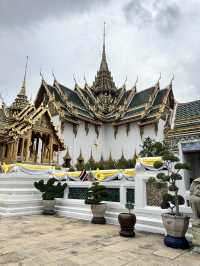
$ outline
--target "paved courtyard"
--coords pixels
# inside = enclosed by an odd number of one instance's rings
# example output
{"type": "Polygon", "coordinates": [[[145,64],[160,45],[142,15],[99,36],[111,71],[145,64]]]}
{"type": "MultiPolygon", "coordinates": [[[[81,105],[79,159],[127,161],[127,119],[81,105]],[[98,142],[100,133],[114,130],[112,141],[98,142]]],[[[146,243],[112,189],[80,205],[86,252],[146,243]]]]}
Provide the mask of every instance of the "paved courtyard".
{"type": "Polygon", "coordinates": [[[29,266],[38,265],[52,265],[75,266],[82,265],[93,266],[97,265],[108,266],[120,266],[124,265],[128,266],[157,265],[167,265],[196,266],[200,265],[200,255],[195,254],[191,250],[187,251],[176,250],[164,247],[163,242],[163,237],[155,234],[137,233],[135,238],[129,239],[120,237],[118,233],[120,227],[112,225],[93,225],[88,222],[72,219],[38,215],[39,216],[32,216],[8,218],[0,218],[0,265],[20,266],[25,265],[29,266]]]}

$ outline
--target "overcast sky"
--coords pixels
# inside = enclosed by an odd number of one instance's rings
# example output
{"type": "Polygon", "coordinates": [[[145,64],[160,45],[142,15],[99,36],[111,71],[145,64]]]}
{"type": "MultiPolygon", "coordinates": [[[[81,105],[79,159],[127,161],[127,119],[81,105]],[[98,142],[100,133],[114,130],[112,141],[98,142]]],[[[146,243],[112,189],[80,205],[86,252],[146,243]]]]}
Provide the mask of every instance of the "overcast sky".
{"type": "Polygon", "coordinates": [[[95,75],[100,63],[102,47],[103,24],[106,20],[106,50],[108,63],[116,85],[121,87],[127,75],[127,90],[135,83],[137,74],[139,76],[138,91],[147,88],[155,84],[161,71],[161,87],[168,86],[173,72],[175,76],[173,90],[177,101],[182,102],[191,100],[200,99],[200,0],[98,0],[17,0],[0,0],[0,92],[7,104],[11,102],[21,87],[24,71],[26,56],[30,58],[28,67],[27,82],[28,96],[34,98],[41,82],[40,68],[46,80],[50,85],[53,81],[52,68],[58,81],[70,88],[74,88],[73,73],[79,85],[84,85],[84,72],[89,85],[93,82],[95,75]]]}

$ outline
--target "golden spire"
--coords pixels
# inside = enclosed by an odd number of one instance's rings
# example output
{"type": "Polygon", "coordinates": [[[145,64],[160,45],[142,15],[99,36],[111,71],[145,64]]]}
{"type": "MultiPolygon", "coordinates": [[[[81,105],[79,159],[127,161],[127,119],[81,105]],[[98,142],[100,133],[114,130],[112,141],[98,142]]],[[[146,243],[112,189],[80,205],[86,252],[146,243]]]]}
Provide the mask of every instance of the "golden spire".
{"type": "Polygon", "coordinates": [[[21,95],[25,96],[26,94],[26,77],[27,73],[28,61],[28,57],[27,55],[26,62],[24,76],[24,78],[22,84],[21,91],[20,89],[19,95],[21,95]]]}
{"type": "Polygon", "coordinates": [[[125,159],[124,153],[122,148],[122,154],[120,160],[120,161],[124,161],[125,159]]]}
{"type": "Polygon", "coordinates": [[[106,23],[104,22],[103,38],[103,43],[102,58],[100,67],[100,71],[108,71],[108,67],[106,58],[105,43],[105,38],[106,34],[105,31],[105,27],[106,23]]]}
{"type": "Polygon", "coordinates": [[[112,155],[111,150],[109,156],[109,161],[110,161],[114,160],[112,159],[112,155]]]}
{"type": "Polygon", "coordinates": [[[82,150],[80,148],[80,153],[78,158],[76,159],[80,162],[84,162],[84,159],[82,154],[82,150]]]}
{"type": "Polygon", "coordinates": [[[66,153],[63,159],[66,161],[67,160],[71,160],[71,158],[69,154],[69,150],[67,145],[67,148],[66,153]]]}
{"type": "Polygon", "coordinates": [[[95,161],[93,157],[92,149],[91,147],[91,152],[89,160],[90,163],[96,162],[95,161]]]}

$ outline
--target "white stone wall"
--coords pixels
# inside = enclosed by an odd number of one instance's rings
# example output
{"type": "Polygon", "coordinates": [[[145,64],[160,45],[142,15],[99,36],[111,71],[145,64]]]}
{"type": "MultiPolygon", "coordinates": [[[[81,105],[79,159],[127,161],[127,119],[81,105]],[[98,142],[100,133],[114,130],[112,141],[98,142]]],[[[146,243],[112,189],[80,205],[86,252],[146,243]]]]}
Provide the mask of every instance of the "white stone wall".
{"type": "MultiPolygon", "coordinates": [[[[114,130],[112,124],[103,124],[99,129],[99,137],[97,138],[94,125],[89,124],[89,130],[88,135],[86,135],[85,126],[85,122],[81,121],[78,127],[77,136],[75,137],[72,124],[65,122],[64,129],[61,133],[61,138],[63,139],[66,146],[69,150],[69,153],[72,159],[71,163],[75,165],[81,149],[85,162],[90,158],[91,150],[92,149],[93,156],[95,160],[100,160],[102,154],[104,159],[108,159],[111,151],[113,159],[117,160],[122,156],[122,150],[126,159],[132,159],[135,153],[139,153],[142,142],[148,136],[157,140],[163,140],[164,121],[160,120],[158,127],[158,131],[156,135],[156,133],[154,125],[149,125],[144,127],[144,132],[141,140],[139,125],[138,127],[137,123],[130,123],[130,128],[128,136],[126,130],[126,125],[122,125],[118,127],[118,131],[115,139],[114,130]]],[[[64,155],[65,155],[66,151],[62,151],[59,156],[59,163],[62,164],[64,155]]],[[[56,124],[59,125],[58,119],[54,118],[56,124]]]]}

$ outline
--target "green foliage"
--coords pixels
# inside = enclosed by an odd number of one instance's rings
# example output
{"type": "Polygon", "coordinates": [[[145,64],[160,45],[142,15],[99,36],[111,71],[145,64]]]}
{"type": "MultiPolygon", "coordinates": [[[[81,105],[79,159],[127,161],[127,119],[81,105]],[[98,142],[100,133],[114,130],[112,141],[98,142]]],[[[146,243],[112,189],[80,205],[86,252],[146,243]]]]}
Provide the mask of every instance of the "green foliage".
{"type": "Polygon", "coordinates": [[[184,169],[187,170],[191,170],[191,167],[186,163],[178,163],[173,167],[178,170],[184,169]]]}
{"type": "Polygon", "coordinates": [[[43,179],[37,182],[34,182],[34,184],[35,188],[39,190],[42,194],[42,199],[45,200],[53,200],[56,198],[62,198],[64,195],[64,191],[67,186],[67,184],[61,184],[58,180],[54,178],[50,178],[47,182],[46,184],[43,179]],[[55,185],[56,181],[58,183],[55,185]]]}
{"type": "Polygon", "coordinates": [[[69,168],[69,172],[74,172],[75,170],[72,166],[69,168]]]}
{"type": "Polygon", "coordinates": [[[168,150],[168,146],[163,142],[159,142],[154,140],[149,137],[147,137],[144,141],[142,145],[141,146],[142,149],[140,153],[138,154],[142,157],[149,157],[162,156],[168,150]]]}
{"type": "Polygon", "coordinates": [[[178,160],[180,159],[173,154],[174,153],[168,152],[162,156],[163,161],[176,162],[180,161],[178,160]]]}
{"type": "Polygon", "coordinates": [[[161,161],[158,161],[154,162],[154,168],[158,169],[162,167],[163,166],[163,162],[161,161]]]}
{"type": "Polygon", "coordinates": [[[121,159],[117,161],[111,159],[107,160],[101,160],[97,162],[93,162],[89,161],[85,164],[81,163],[82,164],[78,163],[76,165],[77,170],[82,171],[83,169],[90,170],[94,170],[98,169],[102,170],[117,169],[123,169],[134,168],[136,163],[136,158],[135,156],[133,157],[135,158],[126,160],[127,159],[121,159]]]}
{"type": "MultiPolygon", "coordinates": [[[[178,217],[180,214],[179,209],[179,205],[183,205],[185,201],[183,197],[182,196],[178,194],[178,186],[176,185],[176,181],[183,179],[182,178],[181,174],[179,172],[180,170],[185,169],[189,170],[190,168],[187,164],[183,163],[177,163],[179,160],[179,158],[169,151],[166,151],[164,155],[163,153],[162,159],[164,162],[164,164],[167,169],[167,174],[162,172],[157,174],[157,178],[162,181],[165,182],[169,182],[168,190],[172,193],[170,194],[168,193],[163,195],[162,201],[160,207],[163,209],[170,209],[172,214],[176,214],[178,217]],[[174,213],[174,209],[175,209],[175,213],[174,213]]],[[[157,165],[159,165],[159,162],[157,162],[157,165]]]]}
{"type": "Polygon", "coordinates": [[[88,189],[85,201],[85,204],[91,204],[91,205],[95,204],[99,204],[107,197],[107,193],[106,188],[104,185],[99,184],[99,182],[93,182],[91,187],[89,188],[88,189]]]}
{"type": "Polygon", "coordinates": [[[148,182],[151,183],[156,183],[157,182],[155,177],[149,177],[148,182]]]}
{"type": "Polygon", "coordinates": [[[178,187],[176,185],[172,184],[168,186],[168,190],[171,191],[176,192],[174,191],[178,191],[178,187]]]}
{"type": "Polygon", "coordinates": [[[75,166],[78,171],[81,171],[85,169],[85,165],[84,162],[80,161],[79,160],[75,166]]]}
{"type": "Polygon", "coordinates": [[[134,204],[131,202],[127,202],[125,205],[125,206],[128,210],[130,214],[131,212],[131,210],[134,209],[134,204]]]}
{"type": "Polygon", "coordinates": [[[153,177],[149,177],[148,182],[148,183],[155,184],[155,185],[157,189],[161,189],[162,187],[165,183],[162,181],[156,179],[158,178],[153,177]]]}

